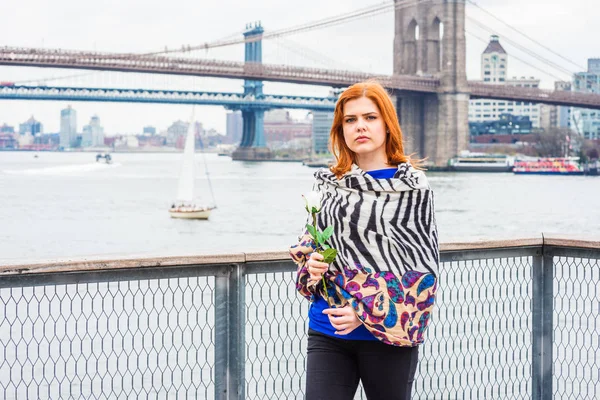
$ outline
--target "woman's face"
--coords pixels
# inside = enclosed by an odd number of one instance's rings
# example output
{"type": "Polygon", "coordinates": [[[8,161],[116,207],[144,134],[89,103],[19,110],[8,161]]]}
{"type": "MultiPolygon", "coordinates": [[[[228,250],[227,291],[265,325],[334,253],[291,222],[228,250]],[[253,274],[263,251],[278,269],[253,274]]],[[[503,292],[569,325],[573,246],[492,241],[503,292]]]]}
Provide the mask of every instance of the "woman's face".
{"type": "Polygon", "coordinates": [[[385,150],[386,138],[386,127],[379,109],[375,103],[366,96],[347,101],[344,106],[343,121],[342,125],[345,142],[349,149],[355,153],[358,158],[380,158],[387,159],[385,150]]]}

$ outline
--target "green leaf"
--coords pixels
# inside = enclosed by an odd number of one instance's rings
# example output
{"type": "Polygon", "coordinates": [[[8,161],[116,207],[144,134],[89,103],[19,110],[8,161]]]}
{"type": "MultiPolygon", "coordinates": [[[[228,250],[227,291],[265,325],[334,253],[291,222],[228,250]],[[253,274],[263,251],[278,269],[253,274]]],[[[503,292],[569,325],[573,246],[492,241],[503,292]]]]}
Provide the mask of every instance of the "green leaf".
{"type": "Polygon", "coordinates": [[[323,232],[322,237],[323,235],[323,242],[325,242],[330,238],[333,233],[333,226],[328,226],[323,232]]]}
{"type": "Polygon", "coordinates": [[[321,247],[325,250],[330,249],[330,246],[326,244],[322,244],[321,247]]]}
{"type": "Polygon", "coordinates": [[[323,234],[321,232],[317,231],[318,243],[320,245],[324,242],[323,238],[323,234]]]}
{"type": "Polygon", "coordinates": [[[315,242],[317,241],[317,235],[316,230],[312,225],[308,224],[307,223],[306,227],[308,231],[312,237],[315,242]]]}
{"type": "Polygon", "coordinates": [[[337,250],[332,248],[328,248],[330,249],[325,250],[322,254],[324,258],[323,261],[324,262],[328,264],[332,263],[335,259],[337,255],[337,250]]]}

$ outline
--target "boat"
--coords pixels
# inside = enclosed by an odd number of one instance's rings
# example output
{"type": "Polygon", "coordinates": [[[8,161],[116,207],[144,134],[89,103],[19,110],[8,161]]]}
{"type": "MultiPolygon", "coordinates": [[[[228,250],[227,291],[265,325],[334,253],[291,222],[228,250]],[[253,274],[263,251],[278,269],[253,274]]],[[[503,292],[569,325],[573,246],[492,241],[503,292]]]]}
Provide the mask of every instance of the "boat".
{"type": "MultiPolygon", "coordinates": [[[[194,159],[195,153],[195,135],[194,128],[195,124],[190,123],[186,137],[181,168],[179,178],[176,200],[171,206],[169,213],[172,218],[189,219],[208,220],[212,210],[216,207],[205,160],[205,169],[213,201],[213,205],[203,205],[198,203],[195,199],[194,193],[195,179],[195,163],[194,159]]],[[[205,153],[202,153],[203,158],[205,153]]]]}
{"type": "Polygon", "coordinates": [[[460,172],[508,172],[512,171],[514,164],[514,157],[502,154],[494,154],[480,153],[464,152],[448,161],[449,170],[460,172]]]}
{"type": "Polygon", "coordinates": [[[555,158],[539,158],[535,160],[519,160],[515,162],[513,173],[518,174],[558,175],[584,175],[585,171],[579,164],[579,157],[557,157],[555,158]]]}
{"type": "Polygon", "coordinates": [[[100,159],[104,159],[104,161],[106,164],[110,164],[112,163],[112,159],[111,155],[107,153],[105,154],[98,153],[96,156],[96,162],[99,162],[100,159]]]}

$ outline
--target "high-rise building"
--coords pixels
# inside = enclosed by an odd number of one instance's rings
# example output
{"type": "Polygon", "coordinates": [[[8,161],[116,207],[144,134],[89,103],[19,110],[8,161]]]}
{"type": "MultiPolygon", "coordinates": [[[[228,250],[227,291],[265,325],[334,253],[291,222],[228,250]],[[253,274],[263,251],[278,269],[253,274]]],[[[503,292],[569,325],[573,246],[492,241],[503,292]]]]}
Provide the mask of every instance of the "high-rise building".
{"type": "Polygon", "coordinates": [[[64,148],[69,148],[75,146],[77,141],[77,119],[76,110],[75,110],[69,106],[65,109],[61,110],[60,138],[60,146],[64,148]]]}
{"type": "Polygon", "coordinates": [[[189,123],[179,120],[173,123],[167,130],[166,144],[169,146],[182,146],[188,131],[189,123]]]}
{"type": "Polygon", "coordinates": [[[19,125],[19,135],[28,135],[35,136],[43,133],[43,127],[42,123],[38,121],[32,116],[25,122],[19,125]]]}
{"type": "MultiPolygon", "coordinates": [[[[497,35],[492,35],[488,45],[482,54],[481,59],[481,82],[489,84],[506,85],[535,88],[539,87],[539,79],[522,77],[518,79],[516,76],[511,79],[508,78],[508,55],[502,46],[497,35]]],[[[540,105],[529,102],[499,100],[489,99],[476,99],[470,100],[469,107],[469,122],[479,122],[500,120],[500,114],[509,114],[517,116],[528,116],[534,128],[540,128],[540,105]]]]}
{"type": "Polygon", "coordinates": [[[82,142],[82,147],[93,147],[104,146],[104,130],[100,123],[100,118],[95,114],[90,120],[89,124],[83,127],[82,142]]]}
{"type": "Polygon", "coordinates": [[[312,139],[312,146],[313,154],[329,154],[329,149],[328,145],[330,133],[333,122],[334,112],[313,111],[312,139]]]}
{"type": "Polygon", "coordinates": [[[239,144],[241,141],[243,133],[243,122],[242,113],[239,111],[235,111],[227,114],[226,125],[226,136],[229,142],[235,144],[239,144]]]}
{"type": "MultiPolygon", "coordinates": [[[[577,133],[587,139],[600,139],[600,111],[591,109],[571,108],[570,113],[570,127],[577,133]]],[[[600,59],[597,58],[593,59],[588,59],[588,71],[574,74],[573,81],[572,90],[576,92],[593,93],[600,94],[600,59]]]]}

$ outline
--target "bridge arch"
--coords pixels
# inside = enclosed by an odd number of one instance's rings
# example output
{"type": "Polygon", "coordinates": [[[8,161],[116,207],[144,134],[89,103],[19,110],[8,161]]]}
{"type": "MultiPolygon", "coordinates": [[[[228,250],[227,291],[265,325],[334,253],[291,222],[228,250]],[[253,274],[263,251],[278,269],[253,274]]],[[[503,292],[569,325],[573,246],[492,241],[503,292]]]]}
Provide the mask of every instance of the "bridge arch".
{"type": "Polygon", "coordinates": [[[428,30],[429,33],[427,43],[427,72],[433,74],[441,73],[442,67],[441,65],[443,57],[443,46],[442,44],[444,32],[444,25],[441,19],[437,16],[435,16],[432,21],[428,30]]]}
{"type": "Polygon", "coordinates": [[[418,50],[418,41],[420,36],[420,32],[419,25],[414,17],[408,25],[406,31],[405,52],[404,56],[405,62],[404,74],[414,74],[417,72],[419,63],[418,50]]]}

